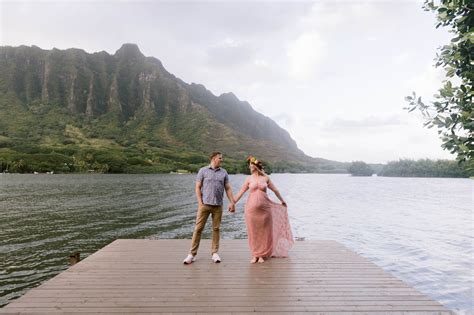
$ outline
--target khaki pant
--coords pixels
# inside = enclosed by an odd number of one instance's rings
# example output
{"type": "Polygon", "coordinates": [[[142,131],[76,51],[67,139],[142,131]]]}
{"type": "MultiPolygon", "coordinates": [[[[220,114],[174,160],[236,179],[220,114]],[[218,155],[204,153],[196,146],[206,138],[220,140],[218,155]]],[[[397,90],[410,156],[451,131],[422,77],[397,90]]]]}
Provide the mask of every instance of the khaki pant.
{"type": "Polygon", "coordinates": [[[211,254],[217,253],[219,248],[220,232],[220,225],[223,211],[223,207],[221,206],[204,205],[201,207],[199,207],[197,214],[195,227],[192,240],[191,253],[194,257],[196,255],[199,247],[202,232],[210,214],[212,217],[212,245],[211,254]]]}

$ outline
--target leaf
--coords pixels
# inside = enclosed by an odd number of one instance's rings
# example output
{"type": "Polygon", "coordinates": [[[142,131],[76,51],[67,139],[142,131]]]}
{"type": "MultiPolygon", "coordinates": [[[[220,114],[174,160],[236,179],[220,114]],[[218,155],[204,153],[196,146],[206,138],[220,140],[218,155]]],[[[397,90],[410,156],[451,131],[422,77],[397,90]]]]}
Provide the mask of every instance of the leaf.
{"type": "Polygon", "coordinates": [[[447,117],[444,122],[444,124],[447,128],[448,127],[452,124],[452,119],[449,117],[447,117]]]}
{"type": "Polygon", "coordinates": [[[433,123],[438,126],[440,126],[444,125],[444,123],[441,119],[440,116],[438,116],[433,119],[433,123]]]}
{"type": "Polygon", "coordinates": [[[469,148],[465,145],[463,144],[459,144],[459,146],[458,146],[461,150],[465,152],[469,152],[469,148]]]}

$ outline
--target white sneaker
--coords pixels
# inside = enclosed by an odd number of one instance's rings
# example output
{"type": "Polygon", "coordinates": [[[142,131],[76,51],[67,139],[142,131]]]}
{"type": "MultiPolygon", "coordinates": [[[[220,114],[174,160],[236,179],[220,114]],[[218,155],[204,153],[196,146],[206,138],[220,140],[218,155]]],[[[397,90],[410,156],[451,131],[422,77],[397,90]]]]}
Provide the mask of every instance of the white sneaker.
{"type": "Polygon", "coordinates": [[[194,256],[190,254],[188,254],[188,256],[184,259],[183,263],[186,264],[190,264],[196,260],[195,256],[194,256]]]}
{"type": "Polygon", "coordinates": [[[213,254],[212,255],[212,261],[215,263],[220,263],[221,261],[221,260],[220,256],[216,253],[215,253],[213,254]]]}

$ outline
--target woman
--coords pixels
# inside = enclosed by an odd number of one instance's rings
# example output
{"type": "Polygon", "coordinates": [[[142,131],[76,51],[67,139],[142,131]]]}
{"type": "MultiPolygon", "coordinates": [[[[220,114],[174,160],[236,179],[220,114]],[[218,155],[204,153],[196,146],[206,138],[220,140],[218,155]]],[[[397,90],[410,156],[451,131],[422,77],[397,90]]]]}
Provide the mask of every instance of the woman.
{"type": "Polygon", "coordinates": [[[249,196],[245,205],[245,217],[247,228],[249,244],[252,255],[251,263],[263,263],[266,257],[286,257],[290,248],[294,242],[288,218],[286,203],[275,186],[264,172],[262,163],[254,157],[247,158],[251,175],[247,177],[242,188],[236,197],[234,203],[238,202],[247,190],[250,190],[249,196]],[[267,187],[272,190],[281,202],[281,205],[272,201],[268,196],[266,192],[267,187]]]}

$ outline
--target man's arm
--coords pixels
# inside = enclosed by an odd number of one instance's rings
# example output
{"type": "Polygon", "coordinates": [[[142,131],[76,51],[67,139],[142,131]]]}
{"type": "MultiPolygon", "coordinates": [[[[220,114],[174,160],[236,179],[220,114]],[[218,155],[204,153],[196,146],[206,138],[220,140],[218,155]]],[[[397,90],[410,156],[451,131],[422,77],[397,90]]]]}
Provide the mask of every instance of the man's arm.
{"type": "Polygon", "coordinates": [[[203,206],[202,195],[201,186],[202,188],[202,182],[198,181],[197,181],[195,187],[195,191],[199,207],[203,206]]]}
{"type": "Polygon", "coordinates": [[[235,204],[234,197],[233,195],[231,186],[229,182],[227,181],[225,185],[226,194],[229,201],[230,202],[229,209],[230,212],[234,212],[235,210],[235,204]]]}

